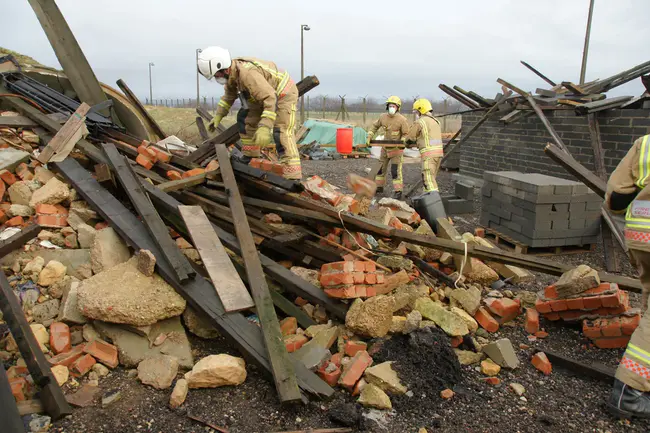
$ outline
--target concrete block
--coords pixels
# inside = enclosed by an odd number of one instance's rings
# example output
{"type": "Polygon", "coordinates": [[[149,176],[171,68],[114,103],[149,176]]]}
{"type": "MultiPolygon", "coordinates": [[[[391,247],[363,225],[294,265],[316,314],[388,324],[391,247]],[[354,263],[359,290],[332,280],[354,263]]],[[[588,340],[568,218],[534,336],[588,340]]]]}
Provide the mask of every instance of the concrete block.
{"type": "Polygon", "coordinates": [[[502,221],[502,224],[506,227],[514,231],[515,232],[520,233],[522,229],[521,225],[515,223],[511,221],[502,221]]]}
{"type": "Polygon", "coordinates": [[[583,219],[573,219],[569,221],[569,229],[573,230],[574,229],[584,229],[585,227],[585,220],[583,219]]]}
{"type": "Polygon", "coordinates": [[[24,151],[15,149],[10,147],[6,148],[0,149],[0,170],[7,170],[11,172],[20,164],[29,160],[30,154],[24,151]]]}
{"type": "Polygon", "coordinates": [[[571,202],[569,206],[569,212],[573,213],[574,212],[585,212],[586,210],[586,202],[571,202]]]}
{"type": "Polygon", "coordinates": [[[592,202],[587,202],[586,205],[586,211],[600,211],[602,207],[602,201],[594,201],[592,202]]]}
{"type": "Polygon", "coordinates": [[[484,198],[485,197],[492,197],[492,189],[490,186],[486,185],[481,188],[481,192],[484,198]]]}
{"type": "Polygon", "coordinates": [[[558,203],[552,205],[552,211],[555,212],[569,212],[569,203],[558,203]]]}
{"type": "Polygon", "coordinates": [[[489,212],[494,215],[498,216],[501,218],[508,219],[508,221],[511,217],[513,215],[509,212],[500,207],[491,205],[489,208],[489,212]]]}
{"type": "Polygon", "coordinates": [[[554,192],[552,192],[556,195],[571,195],[572,193],[573,186],[569,185],[555,185],[554,188],[554,192]]]}
{"type": "Polygon", "coordinates": [[[579,184],[573,185],[572,191],[571,194],[573,195],[577,195],[586,194],[590,192],[590,189],[585,185],[581,183],[579,184]]]}
{"type": "Polygon", "coordinates": [[[551,229],[556,230],[565,230],[569,228],[569,220],[557,220],[555,221],[551,221],[551,229]]]}
{"type": "Polygon", "coordinates": [[[455,195],[463,199],[470,201],[474,200],[474,186],[460,181],[455,182],[455,190],[454,188],[455,195]]]}
{"type": "Polygon", "coordinates": [[[460,198],[454,198],[446,201],[443,198],[443,204],[445,208],[447,215],[456,215],[469,214],[474,212],[473,201],[467,200],[460,198]]]}

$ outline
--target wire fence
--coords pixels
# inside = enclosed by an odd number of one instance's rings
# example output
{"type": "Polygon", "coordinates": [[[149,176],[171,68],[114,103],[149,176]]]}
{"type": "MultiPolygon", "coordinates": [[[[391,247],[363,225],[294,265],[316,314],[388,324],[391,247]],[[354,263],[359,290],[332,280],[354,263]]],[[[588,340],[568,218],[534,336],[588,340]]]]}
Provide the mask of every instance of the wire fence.
{"type": "MultiPolygon", "coordinates": [[[[365,128],[370,127],[380,114],[386,112],[385,98],[362,97],[358,98],[348,98],[344,96],[316,95],[305,95],[304,100],[304,120],[313,119],[320,119],[351,124],[365,128]]],[[[429,98],[432,104],[434,114],[440,117],[442,133],[456,132],[461,126],[461,116],[452,114],[462,111],[463,107],[457,101],[448,99],[436,100],[429,98]]],[[[219,99],[215,97],[201,97],[197,105],[197,98],[163,98],[150,100],[145,98],[146,104],[158,107],[181,108],[194,109],[198,106],[214,114],[219,99]]],[[[403,99],[401,112],[410,120],[415,120],[411,108],[416,97],[407,100],[403,99]]],[[[231,113],[241,107],[237,99],[233,105],[231,113]]],[[[302,119],[299,100],[298,111],[298,117],[302,124],[302,119]]]]}

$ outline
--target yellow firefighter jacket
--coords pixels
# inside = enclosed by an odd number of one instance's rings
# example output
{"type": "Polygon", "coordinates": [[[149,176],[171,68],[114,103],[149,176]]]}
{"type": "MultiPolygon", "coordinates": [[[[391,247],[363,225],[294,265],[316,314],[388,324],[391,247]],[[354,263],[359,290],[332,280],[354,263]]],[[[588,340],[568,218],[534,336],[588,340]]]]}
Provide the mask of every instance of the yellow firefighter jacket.
{"type": "Polygon", "coordinates": [[[398,141],[403,139],[408,134],[408,120],[400,113],[398,112],[392,116],[390,114],[386,113],[381,114],[379,118],[372,124],[372,126],[368,132],[369,136],[372,137],[376,134],[379,129],[384,128],[385,130],[385,140],[394,140],[398,141]]]}
{"type": "Polygon", "coordinates": [[[262,105],[263,109],[259,125],[273,128],[276,118],[276,106],[277,100],[283,98],[289,89],[295,88],[295,84],[287,72],[280,69],[272,62],[260,60],[253,58],[234,58],[232,62],[230,74],[228,81],[224,87],[224,94],[218,104],[217,115],[226,116],[240,91],[250,102],[262,105]]]}
{"type": "Polygon", "coordinates": [[[626,212],[625,238],[628,249],[650,251],[650,188],[646,189],[646,185],[650,182],[650,134],[636,140],[626,155],[620,162],[608,181],[606,197],[606,204],[616,213],[626,212]],[[631,202],[626,209],[617,209],[612,198],[612,193],[628,196],[631,202]]]}
{"type": "Polygon", "coordinates": [[[416,141],[422,158],[426,159],[439,157],[443,157],[443,147],[440,124],[438,120],[428,113],[427,113],[414,122],[410,129],[407,139],[411,141],[416,141]]]}

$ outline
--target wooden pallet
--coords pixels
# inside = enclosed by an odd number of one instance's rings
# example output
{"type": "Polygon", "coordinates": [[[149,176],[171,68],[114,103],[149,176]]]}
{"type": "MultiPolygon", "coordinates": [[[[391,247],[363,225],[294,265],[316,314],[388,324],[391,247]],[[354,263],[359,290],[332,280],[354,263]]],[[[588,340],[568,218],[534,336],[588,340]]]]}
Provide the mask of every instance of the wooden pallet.
{"type": "Polygon", "coordinates": [[[370,154],[369,153],[359,152],[353,152],[351,153],[346,155],[342,155],[343,159],[353,158],[357,159],[362,158],[368,158],[370,154]]]}
{"type": "Polygon", "coordinates": [[[485,236],[501,248],[518,253],[537,256],[547,256],[563,254],[576,254],[594,251],[596,248],[596,244],[591,244],[570,246],[531,247],[515,240],[510,237],[499,232],[493,229],[485,228],[485,236]]]}

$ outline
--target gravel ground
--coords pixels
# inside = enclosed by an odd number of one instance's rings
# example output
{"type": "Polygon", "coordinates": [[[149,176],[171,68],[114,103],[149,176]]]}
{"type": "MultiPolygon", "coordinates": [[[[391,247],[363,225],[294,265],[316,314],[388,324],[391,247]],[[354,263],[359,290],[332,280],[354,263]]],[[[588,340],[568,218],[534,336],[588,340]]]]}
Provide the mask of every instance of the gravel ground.
{"type": "MultiPolygon", "coordinates": [[[[528,361],[536,349],[551,350],[584,362],[599,364],[615,368],[623,350],[603,350],[590,348],[587,340],[581,337],[578,326],[569,326],[542,321],[542,325],[550,335],[546,339],[529,342],[520,317],[512,327],[504,326],[490,339],[509,338],[518,352],[522,365],[514,371],[503,370],[500,374],[501,384],[493,387],[482,380],[483,375],[473,367],[462,367],[462,380],[452,388],[457,393],[450,401],[443,400],[437,395],[414,395],[409,402],[401,398],[393,411],[380,417],[383,428],[375,422],[365,421],[353,431],[416,433],[423,426],[430,431],[469,432],[650,432],[650,422],[635,420],[631,422],[614,420],[603,408],[611,386],[556,367],[550,376],[543,376],[528,361]],[[523,385],[527,392],[520,398],[510,390],[508,385],[513,382],[523,385]]],[[[353,414],[370,411],[349,407],[354,400],[345,392],[338,389],[332,401],[322,402],[316,401],[300,407],[281,407],[271,383],[253,365],[247,365],[248,377],[242,386],[190,391],[187,402],[177,411],[168,408],[169,390],[159,391],[142,385],[120,368],[99,383],[102,391],[121,390],[122,399],[105,409],[101,405],[75,410],[73,415],[56,423],[51,431],[68,433],[113,432],[202,432],[215,431],[188,418],[192,415],[234,433],[266,432],[339,427],[330,417],[345,408],[353,414]]],[[[373,160],[361,159],[334,161],[306,161],[303,166],[305,176],[318,174],[334,184],[344,187],[347,174],[352,172],[362,174],[373,160]]],[[[215,353],[238,353],[223,339],[206,341],[190,337],[196,358],[215,353]]],[[[600,269],[604,268],[601,244],[594,252],[548,257],[555,260],[577,264],[584,263],[600,269]]],[[[453,218],[459,231],[472,231],[477,224],[481,204],[477,200],[474,214],[453,218]]],[[[535,282],[524,285],[508,287],[515,293],[520,290],[536,291],[553,281],[554,277],[538,274],[535,282]]],[[[420,175],[419,164],[404,164],[404,181],[407,186],[418,180],[420,175]]],[[[441,172],[438,177],[441,191],[447,193],[453,190],[451,173],[441,172]]],[[[636,276],[625,256],[619,253],[624,276],[636,276]]],[[[632,293],[632,304],[638,306],[640,298],[632,293]]],[[[434,371],[438,367],[432,363],[421,368],[434,371]]]]}

